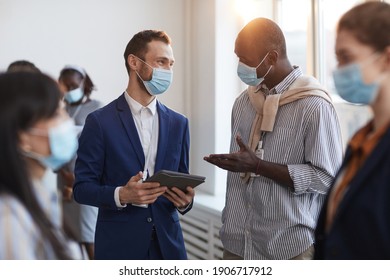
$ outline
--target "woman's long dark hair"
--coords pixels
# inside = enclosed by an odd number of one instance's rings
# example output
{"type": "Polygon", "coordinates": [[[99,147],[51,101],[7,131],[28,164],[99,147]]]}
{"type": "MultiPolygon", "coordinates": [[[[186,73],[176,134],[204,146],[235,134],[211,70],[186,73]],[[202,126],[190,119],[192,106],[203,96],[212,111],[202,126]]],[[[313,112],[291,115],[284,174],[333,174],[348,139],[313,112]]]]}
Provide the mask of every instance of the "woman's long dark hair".
{"type": "Polygon", "coordinates": [[[40,206],[33,189],[31,178],[26,163],[24,156],[20,154],[19,143],[19,133],[28,129],[38,121],[50,118],[55,115],[59,105],[61,93],[55,81],[46,75],[38,73],[19,72],[17,73],[10,73],[0,74],[0,159],[0,193],[7,193],[17,198],[26,208],[37,225],[43,237],[51,244],[58,259],[70,259],[67,249],[56,233],[53,225],[40,206]]]}

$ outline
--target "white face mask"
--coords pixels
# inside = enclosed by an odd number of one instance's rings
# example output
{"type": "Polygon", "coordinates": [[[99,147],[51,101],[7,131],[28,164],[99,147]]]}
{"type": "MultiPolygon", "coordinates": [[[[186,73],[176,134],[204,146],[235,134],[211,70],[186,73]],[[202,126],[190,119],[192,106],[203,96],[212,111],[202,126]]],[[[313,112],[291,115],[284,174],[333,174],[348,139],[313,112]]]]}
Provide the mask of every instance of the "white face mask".
{"type": "Polygon", "coordinates": [[[38,154],[34,152],[22,152],[26,156],[38,160],[42,164],[47,167],[53,170],[58,170],[62,166],[68,162],[75,156],[78,146],[77,134],[73,120],[69,119],[56,126],[49,129],[47,133],[39,129],[31,129],[30,133],[34,135],[47,135],[49,139],[49,142],[51,154],[49,156],[45,156],[38,154]]]}
{"type": "Polygon", "coordinates": [[[272,64],[264,76],[259,78],[257,76],[257,68],[263,63],[267,56],[268,56],[269,52],[266,55],[259,64],[255,67],[251,67],[241,62],[238,63],[237,72],[238,75],[242,81],[246,84],[250,86],[257,86],[264,81],[265,78],[268,74],[272,67],[272,64]]]}
{"type": "Polygon", "coordinates": [[[352,103],[358,104],[362,104],[367,105],[372,103],[376,98],[379,91],[380,84],[379,83],[379,79],[376,81],[368,84],[364,82],[362,70],[368,63],[372,62],[380,57],[378,53],[374,52],[365,62],[361,63],[351,63],[345,66],[339,68],[333,71],[333,76],[336,89],[338,94],[345,100],[352,103]]]}
{"type": "Polygon", "coordinates": [[[83,98],[84,94],[84,92],[82,88],[83,86],[83,84],[81,84],[80,87],[77,88],[69,91],[66,93],[65,92],[64,98],[69,104],[74,103],[79,101],[83,98]]]}
{"type": "Polygon", "coordinates": [[[136,72],[139,78],[141,79],[147,90],[151,95],[158,95],[164,93],[169,87],[172,81],[173,72],[170,70],[163,69],[159,68],[155,68],[150,65],[141,59],[137,57],[140,61],[141,61],[146,65],[153,69],[152,79],[149,81],[144,81],[141,77],[137,71],[136,72]]]}

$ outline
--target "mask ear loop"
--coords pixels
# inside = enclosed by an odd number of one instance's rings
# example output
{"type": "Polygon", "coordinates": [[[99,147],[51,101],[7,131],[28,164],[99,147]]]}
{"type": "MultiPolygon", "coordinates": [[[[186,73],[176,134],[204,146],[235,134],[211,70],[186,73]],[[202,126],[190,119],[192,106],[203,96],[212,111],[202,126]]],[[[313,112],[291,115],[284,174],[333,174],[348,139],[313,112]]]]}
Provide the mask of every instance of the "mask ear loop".
{"type": "Polygon", "coordinates": [[[152,69],[154,69],[154,67],[153,67],[145,61],[138,57],[134,55],[134,57],[135,57],[142,62],[152,69]]]}
{"type": "Polygon", "coordinates": [[[262,64],[267,57],[270,52],[267,52],[267,53],[260,63],[256,66],[256,69],[262,64]]]}
{"type": "MultiPolygon", "coordinates": [[[[140,61],[147,65],[148,67],[152,68],[152,69],[154,73],[154,68],[143,60],[137,56],[132,54],[132,56],[136,58],[140,61]]],[[[137,70],[134,70],[140,80],[144,83],[145,83],[145,79],[144,81],[140,75],[137,70]]]]}
{"type": "MultiPolygon", "coordinates": [[[[257,67],[256,65],[256,69],[264,62],[268,55],[269,55],[270,51],[268,52],[267,53],[263,59],[258,65],[257,67]]],[[[272,64],[269,69],[267,71],[264,76],[261,77],[264,79],[265,79],[265,78],[271,70],[273,66],[272,64]]]]}
{"type": "Polygon", "coordinates": [[[265,78],[271,70],[273,66],[272,64],[266,73],[263,77],[264,80],[265,78]]]}
{"type": "Polygon", "coordinates": [[[145,82],[141,77],[137,70],[135,70],[135,72],[140,80],[143,82],[145,82]]]}

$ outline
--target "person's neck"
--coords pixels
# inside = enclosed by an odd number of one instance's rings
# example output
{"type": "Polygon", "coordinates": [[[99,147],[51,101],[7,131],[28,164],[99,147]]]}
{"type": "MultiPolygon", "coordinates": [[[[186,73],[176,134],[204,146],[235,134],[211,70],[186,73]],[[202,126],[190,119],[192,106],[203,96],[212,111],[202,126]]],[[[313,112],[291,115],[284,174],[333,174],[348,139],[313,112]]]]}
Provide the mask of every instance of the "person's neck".
{"type": "Polygon", "coordinates": [[[137,81],[135,82],[129,81],[128,87],[127,87],[126,91],[132,98],[143,106],[145,107],[151,103],[155,97],[151,95],[144,89],[143,89],[139,86],[137,81]]]}
{"type": "Polygon", "coordinates": [[[373,121],[374,131],[375,131],[390,123],[390,109],[389,111],[390,105],[390,82],[387,82],[383,84],[384,85],[380,88],[380,92],[378,92],[378,95],[375,101],[371,106],[373,111],[373,116],[374,114],[373,121]]]}
{"type": "Polygon", "coordinates": [[[266,77],[264,81],[268,89],[272,89],[273,88],[285,79],[294,69],[294,67],[290,64],[289,60],[285,59],[285,60],[279,62],[279,65],[277,65],[277,68],[273,74],[273,78],[269,77],[269,79],[266,77]]]}

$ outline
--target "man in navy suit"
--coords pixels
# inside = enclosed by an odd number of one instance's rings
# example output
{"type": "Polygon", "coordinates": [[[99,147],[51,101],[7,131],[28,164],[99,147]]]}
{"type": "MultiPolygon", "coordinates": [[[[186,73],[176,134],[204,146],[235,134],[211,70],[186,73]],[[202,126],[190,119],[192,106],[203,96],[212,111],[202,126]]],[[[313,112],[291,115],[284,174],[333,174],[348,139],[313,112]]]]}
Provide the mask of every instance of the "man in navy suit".
{"type": "Polygon", "coordinates": [[[172,69],[174,58],[168,35],[164,31],[144,30],[134,35],[127,45],[124,56],[129,78],[127,89],[119,98],[88,116],[80,138],[75,173],[74,197],[77,202],[99,207],[95,238],[95,259],[186,259],[187,257],[177,211],[184,214],[191,209],[195,193],[189,186],[186,193],[177,188],[169,189],[156,183],[142,181],[162,169],[188,173],[189,149],[189,128],[187,118],[165,106],[157,100],[156,96],[166,91],[172,80],[172,69]]]}

